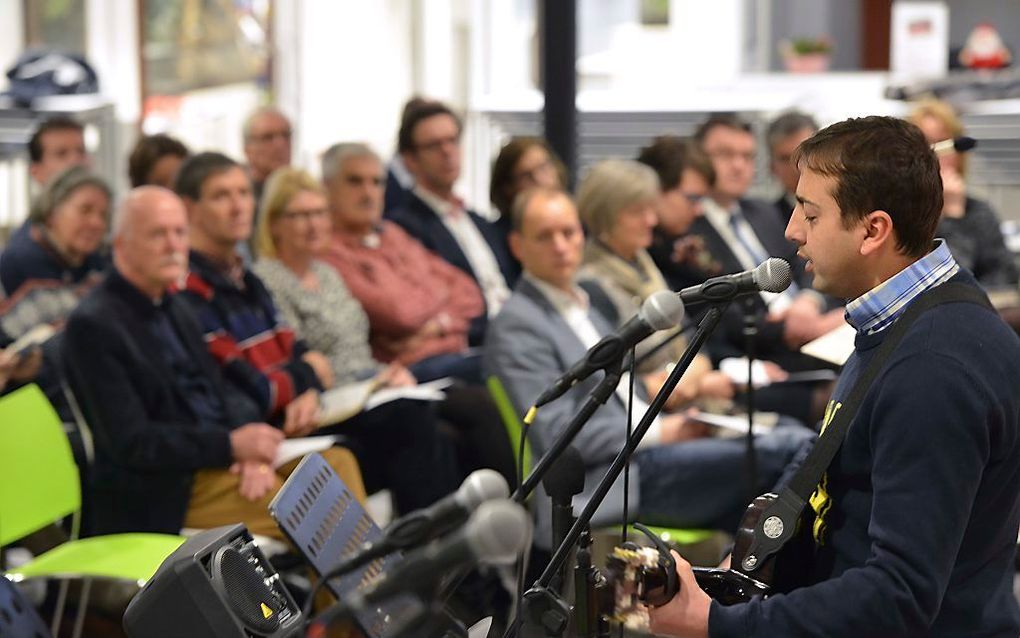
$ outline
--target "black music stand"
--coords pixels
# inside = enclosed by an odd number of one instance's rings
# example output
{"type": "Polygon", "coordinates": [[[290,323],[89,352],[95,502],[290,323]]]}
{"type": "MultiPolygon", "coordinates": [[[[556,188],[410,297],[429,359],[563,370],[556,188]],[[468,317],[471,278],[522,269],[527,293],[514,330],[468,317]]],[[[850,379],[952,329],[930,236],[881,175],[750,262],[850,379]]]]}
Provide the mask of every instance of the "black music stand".
{"type": "MultiPolygon", "coordinates": [[[[367,542],[377,542],[382,536],[381,531],[354,496],[321,455],[312,453],[303,459],[271,502],[269,512],[291,542],[320,576],[332,570],[346,557],[356,552],[367,542]]],[[[410,598],[398,597],[358,614],[355,619],[368,638],[386,638],[402,628],[405,622],[420,611],[421,603],[410,598]]],[[[341,602],[352,593],[375,581],[400,559],[400,554],[391,554],[325,583],[341,602]]]]}

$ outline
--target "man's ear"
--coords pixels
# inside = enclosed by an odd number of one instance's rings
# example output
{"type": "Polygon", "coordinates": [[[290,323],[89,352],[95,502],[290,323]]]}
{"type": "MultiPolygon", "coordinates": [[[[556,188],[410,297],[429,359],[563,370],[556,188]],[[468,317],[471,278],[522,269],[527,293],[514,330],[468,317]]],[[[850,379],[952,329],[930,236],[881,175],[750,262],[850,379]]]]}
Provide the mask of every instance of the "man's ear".
{"type": "Polygon", "coordinates": [[[897,241],[895,230],[890,216],[885,210],[876,210],[867,214],[860,223],[864,231],[864,237],[860,249],[862,255],[873,254],[890,246],[894,248],[897,241]]]}
{"type": "Polygon", "coordinates": [[[508,235],[509,246],[512,254],[518,262],[522,262],[521,253],[521,243],[522,239],[521,234],[515,230],[508,235]]]}

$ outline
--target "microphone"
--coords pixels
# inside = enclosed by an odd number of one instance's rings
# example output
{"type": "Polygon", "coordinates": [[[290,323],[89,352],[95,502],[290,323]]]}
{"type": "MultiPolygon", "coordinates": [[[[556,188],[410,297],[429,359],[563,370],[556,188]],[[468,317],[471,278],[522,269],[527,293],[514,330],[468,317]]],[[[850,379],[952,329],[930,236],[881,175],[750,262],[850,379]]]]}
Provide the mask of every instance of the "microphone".
{"type": "Polygon", "coordinates": [[[791,266],[785,259],[773,257],[768,259],[752,270],[710,278],[701,284],[683,289],[677,294],[685,305],[728,301],[740,296],[762,292],[780,293],[791,285],[791,266]]]}
{"type": "Polygon", "coordinates": [[[652,294],[644,301],[639,312],[615,332],[605,337],[589,349],[586,355],[555,381],[553,385],[542,394],[535,403],[534,410],[560,397],[577,383],[585,379],[597,370],[602,370],[620,359],[626,351],[656,331],[668,329],[680,324],[684,315],[684,305],[680,297],[668,290],[664,290],[652,294]]]}
{"type": "Polygon", "coordinates": [[[974,138],[965,136],[947,139],[935,143],[931,145],[931,149],[938,155],[946,155],[954,152],[961,153],[967,152],[976,147],[977,142],[974,138]]]}
{"type": "Polygon", "coordinates": [[[346,601],[325,613],[330,617],[362,611],[367,605],[379,603],[399,593],[417,590],[459,567],[482,563],[496,565],[512,564],[529,539],[530,517],[523,507],[507,500],[482,502],[460,530],[409,555],[388,574],[374,585],[348,596],[346,601]]]}
{"type": "Polygon", "coordinates": [[[341,575],[397,550],[406,549],[419,545],[430,539],[448,532],[453,526],[462,522],[483,503],[498,499],[506,499],[509,495],[509,488],[505,479],[496,471],[489,469],[480,469],[470,474],[456,491],[425,508],[411,512],[396,520],[384,531],[384,536],[375,543],[366,544],[363,548],[330,573],[334,576],[341,575]]]}

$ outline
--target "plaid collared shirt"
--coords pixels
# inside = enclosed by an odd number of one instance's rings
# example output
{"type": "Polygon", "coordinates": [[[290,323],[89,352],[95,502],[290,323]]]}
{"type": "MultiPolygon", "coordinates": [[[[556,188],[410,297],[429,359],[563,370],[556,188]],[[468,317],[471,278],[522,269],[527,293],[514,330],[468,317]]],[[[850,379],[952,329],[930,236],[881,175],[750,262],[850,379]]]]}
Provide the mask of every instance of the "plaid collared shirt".
{"type": "Polygon", "coordinates": [[[860,333],[872,334],[880,331],[894,323],[913,299],[922,293],[949,280],[959,271],[959,267],[944,240],[937,239],[933,250],[926,255],[875,288],[847,304],[846,309],[846,321],[860,333]]]}

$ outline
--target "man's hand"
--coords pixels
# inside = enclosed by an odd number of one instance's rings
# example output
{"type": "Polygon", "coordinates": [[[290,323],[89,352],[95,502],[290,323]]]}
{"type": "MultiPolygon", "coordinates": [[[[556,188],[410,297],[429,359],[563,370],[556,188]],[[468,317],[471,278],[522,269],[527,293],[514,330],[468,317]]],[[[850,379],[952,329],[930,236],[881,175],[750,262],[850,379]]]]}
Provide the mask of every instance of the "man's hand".
{"type": "Polygon", "coordinates": [[[314,431],[317,426],[320,405],[318,392],[311,388],[288,403],[285,409],[285,417],[283,432],[289,437],[297,437],[304,436],[314,431]]]}
{"type": "Polygon", "coordinates": [[[681,638],[708,638],[708,623],[711,598],[701,590],[697,583],[690,564],[677,553],[673,551],[680,583],[679,593],[663,607],[649,609],[650,627],[652,634],[674,636],[681,638]]]}
{"type": "Polygon", "coordinates": [[[382,370],[376,376],[376,380],[381,386],[388,387],[413,387],[417,385],[417,381],[412,373],[405,367],[398,363],[391,363],[382,370]]]}
{"type": "Polygon", "coordinates": [[[710,428],[705,424],[689,419],[685,414],[671,414],[661,416],[661,440],[663,444],[676,443],[702,438],[709,434],[710,428]]]}
{"type": "Polygon", "coordinates": [[[723,373],[718,371],[710,371],[703,376],[700,380],[698,392],[698,396],[709,398],[729,399],[733,398],[735,391],[734,385],[730,377],[723,373]]]}
{"type": "Polygon", "coordinates": [[[250,501],[258,501],[275,488],[275,472],[269,464],[253,461],[245,461],[234,464],[230,469],[231,473],[238,474],[240,479],[238,489],[241,496],[250,501]]]}
{"type": "Polygon", "coordinates": [[[237,428],[229,433],[233,458],[238,462],[251,461],[266,463],[272,463],[276,456],[278,446],[285,436],[280,430],[264,423],[249,423],[237,428]]]}
{"type": "Polygon", "coordinates": [[[331,364],[326,356],[320,352],[316,351],[308,351],[301,357],[304,362],[311,366],[323,388],[328,389],[334,385],[335,379],[331,364]]]}

